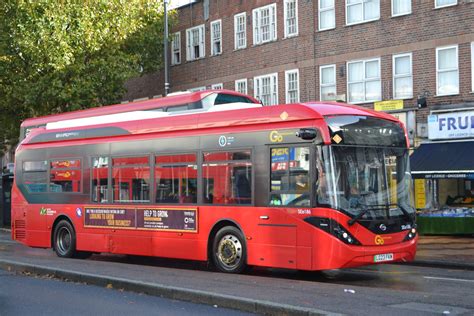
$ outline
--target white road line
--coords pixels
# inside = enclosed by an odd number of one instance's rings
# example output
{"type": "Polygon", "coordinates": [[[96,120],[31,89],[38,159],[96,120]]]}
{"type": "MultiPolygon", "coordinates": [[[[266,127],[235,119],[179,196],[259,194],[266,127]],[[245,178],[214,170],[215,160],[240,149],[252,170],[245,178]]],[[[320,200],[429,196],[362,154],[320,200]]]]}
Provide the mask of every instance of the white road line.
{"type": "Polygon", "coordinates": [[[448,278],[438,277],[434,277],[424,276],[425,279],[442,280],[447,281],[464,282],[473,282],[474,284],[474,280],[462,279],[448,278]]]}

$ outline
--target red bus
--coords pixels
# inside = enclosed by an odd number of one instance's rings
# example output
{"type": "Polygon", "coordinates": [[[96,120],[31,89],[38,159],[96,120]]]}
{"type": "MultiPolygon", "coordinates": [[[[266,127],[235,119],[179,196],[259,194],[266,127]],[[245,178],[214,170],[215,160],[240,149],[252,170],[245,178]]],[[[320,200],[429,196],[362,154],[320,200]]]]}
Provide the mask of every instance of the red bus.
{"type": "Polygon", "coordinates": [[[59,257],[79,257],[102,252],[210,261],[219,271],[239,273],[248,265],[306,270],[321,270],[414,260],[417,238],[406,133],[402,124],[389,115],[346,104],[314,102],[309,103],[180,114],[171,113],[163,117],[63,128],[37,128],[17,147],[12,209],[12,238],[31,247],[53,248],[59,257]]]}
{"type": "Polygon", "coordinates": [[[32,129],[45,126],[49,123],[73,120],[77,122],[77,120],[86,118],[95,117],[102,119],[106,116],[112,116],[119,113],[124,113],[138,111],[160,112],[183,111],[206,109],[215,105],[240,102],[247,103],[259,103],[259,101],[253,97],[229,90],[207,90],[196,92],[178,92],[165,98],[159,98],[122,104],[118,104],[75,111],[41,117],[31,118],[26,120],[21,124],[20,133],[20,141],[24,139],[32,129]]]}

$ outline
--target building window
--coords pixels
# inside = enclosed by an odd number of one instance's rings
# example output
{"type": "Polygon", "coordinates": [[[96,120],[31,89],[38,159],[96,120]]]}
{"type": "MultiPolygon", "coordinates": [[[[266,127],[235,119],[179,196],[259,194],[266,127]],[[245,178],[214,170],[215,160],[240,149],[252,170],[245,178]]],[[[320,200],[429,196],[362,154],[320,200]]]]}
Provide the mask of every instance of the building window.
{"type": "Polygon", "coordinates": [[[292,103],[297,103],[300,101],[299,98],[299,73],[298,69],[294,69],[296,70],[290,70],[285,72],[286,102],[287,104],[292,103]]]}
{"type": "Polygon", "coordinates": [[[440,8],[450,6],[456,5],[457,4],[457,0],[435,0],[435,8],[440,8]]]}
{"type": "Polygon", "coordinates": [[[346,24],[348,25],[367,22],[379,19],[380,17],[380,0],[346,0],[346,24]]]}
{"type": "Polygon", "coordinates": [[[472,88],[471,92],[474,93],[474,42],[472,42],[471,45],[471,62],[472,74],[472,78],[471,82],[472,84],[472,88]]]}
{"type": "Polygon", "coordinates": [[[413,87],[412,64],[412,53],[407,54],[393,55],[393,95],[394,99],[405,99],[413,97],[413,87]]]}
{"type": "Polygon", "coordinates": [[[246,13],[244,12],[245,13],[241,13],[234,16],[234,34],[235,44],[234,46],[236,50],[245,48],[246,46],[246,13]]]}
{"type": "Polygon", "coordinates": [[[297,9],[298,4],[297,0],[285,0],[284,3],[284,9],[285,37],[297,36],[298,34],[298,7],[297,9]]]}
{"type": "Polygon", "coordinates": [[[335,9],[334,0],[319,0],[319,7],[318,9],[319,17],[318,21],[319,25],[319,30],[321,31],[335,28],[335,9]]]}
{"type": "Polygon", "coordinates": [[[411,13],[412,0],[392,0],[392,16],[397,16],[409,14],[411,13]]]}
{"type": "Polygon", "coordinates": [[[348,99],[350,103],[361,103],[377,101],[381,101],[381,88],[380,65],[380,59],[363,60],[363,61],[348,62],[347,66],[348,70],[348,99]]]}
{"type": "Polygon", "coordinates": [[[248,205],[252,203],[252,159],[250,150],[244,150],[236,152],[207,152],[203,153],[202,175],[203,191],[203,201],[207,204],[244,204],[248,205]]]}
{"type": "Polygon", "coordinates": [[[261,7],[253,10],[253,41],[254,45],[262,44],[271,41],[276,40],[277,36],[276,32],[276,4],[274,4],[261,7]]]}
{"type": "Polygon", "coordinates": [[[181,62],[181,33],[179,32],[177,32],[172,35],[172,43],[171,41],[172,53],[171,64],[173,65],[180,64],[181,62]]]}
{"type": "Polygon", "coordinates": [[[211,85],[211,89],[217,90],[219,89],[223,89],[223,83],[217,83],[219,84],[215,84],[211,85]]]}
{"type": "Polygon", "coordinates": [[[211,55],[218,55],[222,53],[222,43],[221,20],[211,22],[211,55]]]}
{"type": "Polygon", "coordinates": [[[437,96],[459,94],[459,79],[458,56],[458,45],[453,46],[438,48],[436,50],[437,80],[437,96]]]}
{"type": "Polygon", "coordinates": [[[336,100],[336,65],[332,65],[320,66],[320,101],[332,101],[336,100]]]}
{"type": "Polygon", "coordinates": [[[259,99],[264,105],[274,105],[278,104],[278,91],[277,87],[278,83],[278,78],[277,72],[273,74],[266,75],[264,76],[254,77],[254,94],[255,98],[259,99]]]}
{"type": "Polygon", "coordinates": [[[192,28],[186,30],[187,40],[187,60],[190,61],[205,57],[205,45],[204,24],[196,27],[192,28]]]}
{"type": "Polygon", "coordinates": [[[247,94],[248,92],[247,83],[247,79],[243,79],[239,80],[236,80],[235,83],[235,91],[236,91],[240,93],[247,94]]]}

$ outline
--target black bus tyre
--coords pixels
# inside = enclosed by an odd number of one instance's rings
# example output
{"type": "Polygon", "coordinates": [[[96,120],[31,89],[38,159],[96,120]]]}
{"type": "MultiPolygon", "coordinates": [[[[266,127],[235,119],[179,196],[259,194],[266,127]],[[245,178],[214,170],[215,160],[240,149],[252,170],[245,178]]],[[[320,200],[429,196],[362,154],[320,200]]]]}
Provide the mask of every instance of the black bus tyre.
{"type": "Polygon", "coordinates": [[[70,222],[66,220],[61,220],[56,226],[54,230],[53,247],[58,257],[67,258],[71,258],[76,255],[76,237],[74,229],[70,222]]]}
{"type": "Polygon", "coordinates": [[[246,257],[247,253],[245,239],[241,231],[235,227],[231,226],[227,226],[220,229],[214,237],[212,249],[212,262],[219,272],[234,273],[241,273],[246,267],[246,257]]]}

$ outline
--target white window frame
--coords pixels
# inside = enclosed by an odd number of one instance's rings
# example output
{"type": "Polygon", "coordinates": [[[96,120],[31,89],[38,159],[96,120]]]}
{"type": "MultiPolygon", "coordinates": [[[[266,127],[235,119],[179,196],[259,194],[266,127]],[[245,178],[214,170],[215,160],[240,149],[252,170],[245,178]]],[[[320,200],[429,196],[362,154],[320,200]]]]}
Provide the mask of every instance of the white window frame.
{"type": "Polygon", "coordinates": [[[206,90],[206,87],[205,86],[201,86],[201,87],[192,88],[188,89],[188,91],[193,92],[197,92],[206,90]]]}
{"type": "Polygon", "coordinates": [[[292,103],[299,103],[300,101],[300,85],[299,70],[297,69],[291,69],[293,70],[289,70],[285,71],[285,100],[287,104],[292,103]],[[289,91],[290,93],[289,76],[293,74],[296,74],[296,100],[291,102],[290,98],[289,91]]]}
{"type": "Polygon", "coordinates": [[[298,0],[284,0],[284,34],[285,38],[291,37],[298,36],[299,31],[298,28],[298,0]],[[289,32],[288,17],[288,4],[290,3],[294,3],[295,7],[295,13],[294,11],[295,17],[295,31],[292,33],[289,32]]]}
{"type": "Polygon", "coordinates": [[[382,87],[381,64],[381,59],[380,57],[378,58],[374,58],[362,60],[356,60],[347,62],[346,68],[347,70],[347,98],[349,103],[354,104],[361,104],[373,102],[377,101],[381,101],[382,95],[382,87]],[[379,65],[378,74],[379,74],[378,81],[380,81],[380,98],[378,99],[367,99],[366,94],[366,83],[368,82],[377,81],[374,79],[367,79],[366,77],[365,68],[366,70],[365,64],[373,61],[378,61],[378,67],[379,65]],[[363,64],[363,81],[349,82],[349,65],[353,63],[359,63],[362,62],[363,64]],[[364,85],[364,100],[362,101],[353,102],[350,98],[350,90],[349,88],[351,83],[363,83],[364,85]]]}
{"type": "Polygon", "coordinates": [[[436,88],[437,96],[444,96],[455,95],[459,94],[460,85],[459,74],[460,76],[459,69],[459,50],[458,45],[450,45],[452,46],[437,47],[436,50],[436,88]],[[440,70],[438,69],[439,65],[438,61],[439,51],[444,50],[453,49],[453,47],[456,51],[456,63],[457,67],[455,68],[442,70],[441,72],[447,72],[457,70],[458,82],[457,92],[442,94],[439,91],[439,76],[440,70]]]}
{"type": "Polygon", "coordinates": [[[245,94],[248,94],[248,81],[245,77],[245,79],[236,80],[235,83],[235,91],[245,94]],[[243,84],[244,87],[244,91],[239,90],[239,84],[243,84]]]}
{"type": "Polygon", "coordinates": [[[171,50],[172,50],[171,55],[171,65],[176,65],[181,64],[182,55],[181,52],[181,32],[177,32],[172,35],[171,50]],[[179,61],[176,61],[176,52],[179,56],[179,61]],[[177,40],[177,45],[175,45],[177,40]],[[175,49],[176,47],[174,46],[177,46],[177,49],[175,49]]]}
{"type": "Polygon", "coordinates": [[[211,85],[211,89],[216,90],[222,90],[223,88],[223,83],[219,83],[211,85]]]}
{"type": "Polygon", "coordinates": [[[259,83],[263,80],[269,78],[271,82],[270,83],[270,97],[271,99],[269,104],[263,104],[266,105],[274,105],[278,104],[278,73],[274,73],[270,74],[259,76],[254,77],[254,97],[256,98],[263,103],[264,100],[262,99],[260,94],[259,93],[262,87],[259,87],[259,83]]]}
{"type": "Polygon", "coordinates": [[[332,7],[322,8],[321,7],[321,0],[319,0],[318,3],[318,30],[321,31],[334,29],[336,28],[335,9],[335,0],[331,0],[333,1],[332,7]],[[323,28],[321,26],[321,13],[325,12],[329,12],[327,11],[332,11],[333,13],[333,22],[334,26],[323,28]]]}
{"type": "Polygon", "coordinates": [[[408,15],[412,13],[412,0],[408,0],[410,5],[409,11],[400,13],[394,13],[394,6],[395,0],[392,0],[391,7],[392,17],[396,17],[401,16],[408,15]]]}
{"type": "Polygon", "coordinates": [[[392,80],[393,92],[393,98],[398,100],[409,99],[413,98],[413,63],[412,54],[411,52],[409,53],[405,53],[401,54],[393,55],[392,60],[392,74],[393,82],[392,80]],[[400,79],[401,78],[410,78],[412,91],[411,95],[403,96],[399,97],[396,93],[396,79],[400,79]],[[409,57],[409,72],[408,74],[398,75],[396,73],[396,59],[398,58],[402,58],[405,57],[409,57]]]}
{"type": "Polygon", "coordinates": [[[320,66],[319,71],[319,75],[320,89],[319,94],[320,92],[320,101],[335,101],[337,98],[337,85],[336,68],[336,64],[332,64],[330,65],[326,65],[320,66]],[[322,77],[323,70],[327,68],[332,68],[333,70],[334,78],[334,82],[330,84],[323,84],[322,77]],[[335,94],[334,99],[323,99],[323,94],[322,90],[327,87],[331,87],[332,86],[336,87],[335,88],[335,94]]]}
{"type": "Polygon", "coordinates": [[[471,80],[472,88],[471,92],[474,93],[474,42],[472,42],[471,45],[471,76],[471,80]]]}
{"type": "Polygon", "coordinates": [[[212,21],[210,24],[210,30],[211,36],[210,34],[211,46],[211,56],[221,55],[223,50],[222,39],[222,20],[219,19],[219,20],[212,21]],[[219,38],[215,38],[214,30],[213,28],[215,24],[219,25],[219,32],[220,36],[219,38]],[[220,47],[220,51],[218,52],[216,52],[215,45],[213,45],[217,42],[219,42],[220,47]]]}
{"type": "Polygon", "coordinates": [[[276,3],[271,4],[257,8],[252,11],[253,23],[252,22],[253,30],[253,45],[258,45],[270,42],[277,40],[277,16],[276,3]],[[269,31],[269,35],[268,39],[264,40],[262,39],[263,35],[263,32],[261,32],[261,18],[262,12],[267,10],[269,11],[269,25],[268,23],[269,31]]]}
{"type": "Polygon", "coordinates": [[[190,28],[186,30],[186,57],[187,61],[192,61],[204,58],[206,49],[205,48],[205,25],[203,24],[198,26],[190,28]],[[191,37],[193,33],[194,29],[199,31],[199,43],[200,41],[199,48],[200,55],[199,57],[195,57],[194,52],[191,48],[191,37]]]}
{"type": "Polygon", "coordinates": [[[247,32],[246,23],[246,12],[245,12],[234,15],[234,49],[237,50],[246,48],[247,44],[247,37],[246,30],[247,32]],[[239,45],[238,30],[239,23],[238,23],[240,18],[243,18],[243,31],[242,29],[243,35],[243,42],[245,42],[241,45],[239,45]]]}
{"type": "Polygon", "coordinates": [[[456,2],[448,4],[442,5],[438,5],[438,0],[434,0],[435,9],[443,8],[457,5],[458,3],[458,1],[456,0],[454,1],[456,2]]]}
{"type": "Polygon", "coordinates": [[[358,21],[350,23],[348,21],[348,8],[349,6],[362,4],[362,14],[364,17],[365,7],[365,2],[366,4],[367,0],[359,0],[360,2],[361,3],[352,4],[348,4],[346,0],[345,11],[346,26],[347,25],[354,25],[371,22],[371,21],[375,21],[380,19],[380,15],[381,7],[380,0],[375,0],[373,1],[378,1],[379,6],[378,15],[377,17],[371,19],[365,20],[363,17],[361,21],[358,21]]]}

